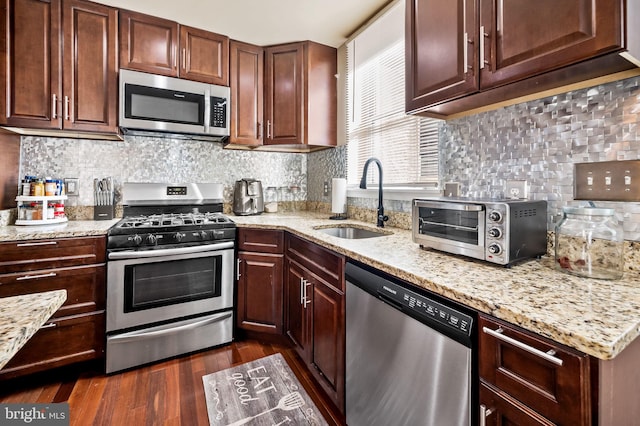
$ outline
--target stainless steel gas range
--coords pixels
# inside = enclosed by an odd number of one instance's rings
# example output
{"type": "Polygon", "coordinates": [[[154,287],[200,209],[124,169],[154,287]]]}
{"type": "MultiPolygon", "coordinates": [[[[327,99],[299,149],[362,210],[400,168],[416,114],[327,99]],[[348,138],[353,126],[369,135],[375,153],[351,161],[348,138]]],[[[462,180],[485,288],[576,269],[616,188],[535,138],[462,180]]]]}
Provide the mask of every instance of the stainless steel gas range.
{"type": "Polygon", "coordinates": [[[123,187],[123,219],[109,229],[107,247],[107,317],[106,372],[110,373],[155,361],[230,342],[232,338],[233,320],[233,287],[235,223],[222,214],[223,188],[222,184],[181,184],[125,183],[123,187]]]}

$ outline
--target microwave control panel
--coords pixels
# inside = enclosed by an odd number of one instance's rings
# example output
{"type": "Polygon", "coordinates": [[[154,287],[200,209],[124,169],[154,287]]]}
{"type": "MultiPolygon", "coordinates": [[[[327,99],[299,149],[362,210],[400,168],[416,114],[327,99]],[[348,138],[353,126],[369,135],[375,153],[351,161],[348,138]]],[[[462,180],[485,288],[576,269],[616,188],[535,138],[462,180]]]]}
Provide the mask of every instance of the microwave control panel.
{"type": "Polygon", "coordinates": [[[219,97],[211,97],[211,127],[226,128],[227,107],[227,103],[226,99],[219,97]]]}

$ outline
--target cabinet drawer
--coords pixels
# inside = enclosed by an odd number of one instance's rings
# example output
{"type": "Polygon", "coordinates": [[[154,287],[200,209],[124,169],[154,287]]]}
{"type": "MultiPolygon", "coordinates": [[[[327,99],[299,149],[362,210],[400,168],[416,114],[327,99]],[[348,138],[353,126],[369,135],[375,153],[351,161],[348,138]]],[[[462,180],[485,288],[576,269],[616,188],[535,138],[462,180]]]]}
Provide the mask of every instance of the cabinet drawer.
{"type": "Polygon", "coordinates": [[[479,367],[481,379],[512,396],[550,420],[560,424],[583,425],[590,424],[590,400],[589,371],[590,365],[588,356],[516,327],[488,317],[479,316],[479,367]],[[545,359],[540,354],[531,353],[530,348],[549,354],[554,358],[561,361],[562,366],[545,359]]]}
{"type": "Polygon", "coordinates": [[[106,255],[105,236],[98,237],[75,238],[48,240],[34,240],[0,243],[0,274],[12,273],[90,264],[104,263],[106,255]]]}
{"type": "Polygon", "coordinates": [[[265,253],[271,253],[282,254],[284,251],[284,232],[277,230],[251,229],[242,228],[238,228],[238,250],[265,253]]]}
{"type": "Polygon", "coordinates": [[[53,317],[60,317],[102,310],[105,306],[105,285],[106,273],[104,265],[90,265],[65,268],[43,270],[27,273],[8,274],[0,275],[0,297],[5,297],[63,289],[67,291],[67,299],[61,308],[53,314],[53,317]]]}
{"type": "Polygon", "coordinates": [[[287,254],[288,256],[301,262],[312,272],[316,274],[332,286],[341,291],[344,291],[344,280],[343,276],[344,266],[344,257],[313,243],[289,234],[287,240],[287,254]]]}
{"type": "Polygon", "coordinates": [[[489,426],[508,425],[531,426],[554,426],[554,423],[551,422],[502,392],[493,389],[485,384],[481,384],[479,396],[481,407],[485,408],[484,413],[481,408],[480,416],[485,416],[485,423],[480,423],[489,426]]]}
{"type": "Polygon", "coordinates": [[[104,355],[104,340],[105,320],[104,311],[72,316],[61,318],[47,322],[25,345],[9,362],[0,372],[0,378],[4,379],[74,363],[98,358],[104,355]]]}

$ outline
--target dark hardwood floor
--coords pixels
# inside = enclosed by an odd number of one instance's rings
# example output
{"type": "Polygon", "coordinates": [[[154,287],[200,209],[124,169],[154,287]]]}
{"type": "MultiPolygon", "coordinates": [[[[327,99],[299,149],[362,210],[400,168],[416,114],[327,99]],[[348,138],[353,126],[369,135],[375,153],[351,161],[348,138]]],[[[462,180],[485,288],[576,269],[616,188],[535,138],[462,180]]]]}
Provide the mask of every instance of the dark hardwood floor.
{"type": "Polygon", "coordinates": [[[84,364],[41,374],[0,382],[0,403],[52,403],[69,402],[71,425],[209,425],[201,376],[279,352],[283,354],[287,362],[330,425],[344,425],[344,418],[318,388],[295,352],[287,344],[262,342],[252,339],[237,342],[217,348],[107,376],[103,372],[102,365],[84,364]]]}

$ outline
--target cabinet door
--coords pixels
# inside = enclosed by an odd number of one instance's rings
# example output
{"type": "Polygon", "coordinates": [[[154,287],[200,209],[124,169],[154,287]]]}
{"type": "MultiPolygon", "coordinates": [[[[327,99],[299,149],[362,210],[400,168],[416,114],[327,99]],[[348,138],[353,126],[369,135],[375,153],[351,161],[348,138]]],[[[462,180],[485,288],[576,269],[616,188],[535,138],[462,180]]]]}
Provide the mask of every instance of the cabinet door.
{"type": "Polygon", "coordinates": [[[426,106],[478,91],[477,62],[477,49],[478,25],[477,0],[407,0],[406,7],[405,45],[406,111],[414,111],[426,106]]]}
{"type": "Polygon", "coordinates": [[[276,334],[282,334],[283,314],[283,255],[243,252],[238,253],[240,273],[238,281],[238,301],[237,305],[238,313],[238,327],[248,330],[276,334]]]}
{"type": "Polygon", "coordinates": [[[312,351],[312,363],[327,383],[320,382],[327,392],[338,405],[340,409],[344,409],[344,382],[345,352],[344,295],[326,284],[317,277],[312,277],[313,285],[313,297],[310,302],[313,310],[312,335],[313,346],[312,351]]]}
{"type": "Polygon", "coordinates": [[[235,144],[254,146],[263,145],[263,95],[264,51],[261,47],[234,41],[230,41],[230,85],[232,101],[230,135],[230,143],[235,144]]]}
{"type": "Polygon", "coordinates": [[[491,0],[482,0],[481,20],[485,57],[480,59],[489,62],[480,72],[480,87],[486,88],[536,75],[603,54],[620,49],[623,42],[621,0],[541,0],[533,2],[526,0],[495,1],[491,0]]]}
{"type": "Polygon", "coordinates": [[[304,53],[304,44],[300,43],[265,48],[265,117],[267,121],[266,130],[265,144],[299,144],[304,143],[303,134],[303,115],[304,53]]]}
{"type": "Polygon", "coordinates": [[[285,282],[285,305],[286,303],[285,323],[286,333],[294,343],[296,350],[304,361],[307,363],[311,355],[310,331],[311,311],[305,304],[303,297],[305,281],[308,271],[300,264],[288,258],[287,262],[285,282]]]}
{"type": "Polygon", "coordinates": [[[64,0],[63,6],[64,52],[63,65],[64,85],[63,112],[64,116],[63,127],[67,129],[89,131],[117,132],[117,10],[112,8],[88,2],[76,0],[64,0]]]}
{"type": "Polygon", "coordinates": [[[178,23],[171,21],[135,12],[120,10],[119,18],[120,67],[168,76],[178,77],[177,51],[178,47],[178,23]]]}
{"type": "Polygon", "coordinates": [[[180,58],[181,60],[179,74],[181,78],[183,78],[212,84],[229,86],[229,40],[227,36],[182,25],[180,27],[180,58]]]}
{"type": "Polygon", "coordinates": [[[4,51],[0,57],[0,77],[2,81],[2,99],[0,103],[0,123],[11,126],[22,127],[58,129],[61,127],[60,98],[62,86],[60,68],[61,41],[60,36],[61,13],[60,0],[53,0],[48,2],[37,0],[4,0],[0,9],[1,29],[2,39],[0,43],[4,51]]]}

